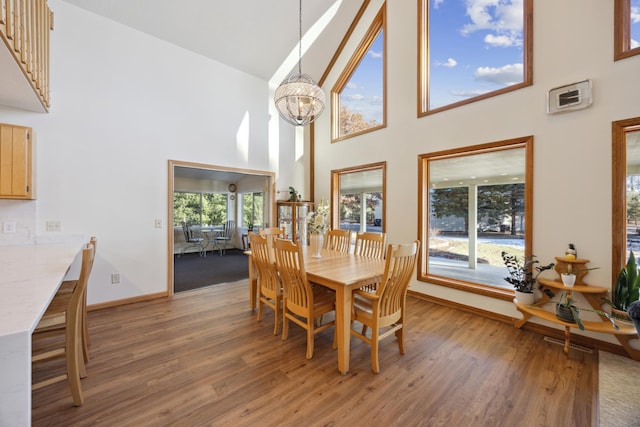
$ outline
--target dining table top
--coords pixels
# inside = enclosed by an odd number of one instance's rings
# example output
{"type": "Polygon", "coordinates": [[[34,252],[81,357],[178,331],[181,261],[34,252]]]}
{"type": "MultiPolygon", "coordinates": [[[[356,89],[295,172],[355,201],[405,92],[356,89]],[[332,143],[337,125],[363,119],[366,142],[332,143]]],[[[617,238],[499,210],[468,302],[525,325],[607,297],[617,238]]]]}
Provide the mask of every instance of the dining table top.
{"type": "Polygon", "coordinates": [[[321,258],[314,258],[310,255],[311,251],[305,246],[303,250],[304,256],[304,264],[306,272],[310,281],[332,288],[339,286],[351,288],[361,287],[364,281],[368,281],[378,279],[383,275],[385,264],[384,260],[324,249],[321,250],[321,258]]]}

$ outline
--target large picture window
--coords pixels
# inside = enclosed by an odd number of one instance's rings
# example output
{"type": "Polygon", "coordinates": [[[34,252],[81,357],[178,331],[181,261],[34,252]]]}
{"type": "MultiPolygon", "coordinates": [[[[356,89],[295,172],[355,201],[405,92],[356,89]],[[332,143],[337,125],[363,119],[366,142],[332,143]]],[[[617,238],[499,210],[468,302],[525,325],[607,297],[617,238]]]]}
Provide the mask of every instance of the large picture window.
{"type": "Polygon", "coordinates": [[[640,0],[615,0],[614,17],[614,59],[617,60],[640,54],[640,0]]]}
{"type": "Polygon", "coordinates": [[[263,227],[264,207],[264,193],[260,192],[255,192],[253,193],[244,193],[241,195],[242,199],[242,226],[246,227],[251,230],[255,227],[261,228],[263,227]]]}
{"type": "Polygon", "coordinates": [[[419,4],[420,34],[419,42],[420,86],[418,116],[424,115],[452,108],[531,85],[533,80],[532,73],[532,0],[505,0],[498,2],[490,2],[482,0],[420,0],[419,4]]]}
{"type": "Polygon", "coordinates": [[[333,125],[332,140],[338,140],[357,135],[384,127],[386,122],[385,105],[385,6],[384,4],[371,26],[342,73],[332,91],[333,125]]]}
{"type": "Polygon", "coordinates": [[[519,257],[531,253],[531,230],[532,136],[504,141],[426,154],[419,156],[420,174],[420,237],[425,243],[419,270],[419,280],[506,299],[513,298],[512,286],[503,279],[506,272],[501,256],[502,250],[519,257]]]}
{"type": "Polygon", "coordinates": [[[227,194],[213,193],[174,192],[174,212],[173,216],[174,220],[174,226],[181,226],[183,221],[192,226],[203,226],[224,224],[227,220],[227,194]]]}

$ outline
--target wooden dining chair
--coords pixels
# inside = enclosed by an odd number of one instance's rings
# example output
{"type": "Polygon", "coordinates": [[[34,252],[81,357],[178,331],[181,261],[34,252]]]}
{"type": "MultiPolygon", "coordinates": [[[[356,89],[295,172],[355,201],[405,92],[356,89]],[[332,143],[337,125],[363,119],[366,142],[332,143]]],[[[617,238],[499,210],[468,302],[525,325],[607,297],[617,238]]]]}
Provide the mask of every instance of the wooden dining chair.
{"type": "Polygon", "coordinates": [[[272,228],[266,228],[259,230],[259,234],[266,237],[272,262],[276,263],[273,257],[273,243],[276,238],[283,238],[285,234],[284,228],[270,227],[272,228]]]}
{"type": "Polygon", "coordinates": [[[381,281],[375,293],[359,290],[353,292],[351,335],[371,345],[371,363],[373,372],[379,373],[379,359],[378,355],[379,341],[393,334],[396,336],[400,354],[404,354],[404,334],[406,314],[406,295],[408,286],[416,267],[420,245],[420,241],[417,240],[409,244],[389,245],[387,250],[385,270],[381,281]],[[360,332],[355,329],[354,321],[360,322],[363,326],[360,332]],[[371,337],[367,336],[367,328],[371,328],[371,337]]]}
{"type": "MultiPolygon", "coordinates": [[[[315,335],[335,325],[335,320],[317,324],[316,319],[322,319],[324,315],[335,311],[335,292],[321,286],[311,286],[308,280],[304,266],[302,244],[283,239],[276,239],[274,243],[274,249],[277,268],[283,284],[283,327],[282,340],[287,340],[290,321],[304,328],[307,332],[307,345],[306,358],[310,360],[313,356],[315,335]]],[[[334,329],[334,348],[336,342],[334,329]]]]}
{"type": "Polygon", "coordinates": [[[250,233],[250,238],[253,261],[257,271],[258,300],[257,303],[257,320],[261,322],[263,309],[264,304],[270,307],[274,310],[274,335],[278,334],[279,325],[281,316],[282,300],[282,288],[280,280],[266,236],[250,233]]]}
{"type": "Polygon", "coordinates": [[[333,229],[332,230],[328,230],[325,236],[324,248],[327,249],[345,253],[350,253],[351,235],[351,230],[333,229]]]}
{"type": "Polygon", "coordinates": [[[386,248],[386,233],[364,232],[358,232],[356,236],[354,254],[374,258],[384,259],[386,248]]]}
{"type": "MultiPolygon", "coordinates": [[[[359,232],[356,236],[354,254],[367,257],[382,259],[384,259],[386,251],[386,233],[364,232],[359,232]]],[[[374,281],[361,287],[360,289],[370,292],[376,292],[378,281],[374,281]]]]}
{"type": "MultiPolygon", "coordinates": [[[[89,363],[89,346],[90,344],[88,331],[87,310],[87,298],[88,290],[84,295],[82,303],[82,342],[83,358],[85,363],[89,363]]],[[[66,280],[61,285],[56,294],[67,293],[71,293],[75,288],[78,280],[66,280]]],[[[89,243],[94,246],[93,258],[91,261],[91,268],[92,268],[97,250],[97,237],[91,236],[89,243]]],[[[61,329],[65,325],[60,325],[61,329]]]]}
{"type": "Polygon", "coordinates": [[[42,362],[63,357],[66,363],[66,369],[64,374],[37,381],[32,384],[32,390],[36,390],[59,381],[68,380],[74,405],[79,406],[83,404],[84,400],[80,380],[86,376],[86,370],[82,353],[82,305],[94,257],[94,246],[88,243],[82,251],[82,262],[80,274],[73,291],[56,294],[32,334],[32,369],[42,362]],[[59,328],[60,324],[64,324],[64,328],[59,328]]]}

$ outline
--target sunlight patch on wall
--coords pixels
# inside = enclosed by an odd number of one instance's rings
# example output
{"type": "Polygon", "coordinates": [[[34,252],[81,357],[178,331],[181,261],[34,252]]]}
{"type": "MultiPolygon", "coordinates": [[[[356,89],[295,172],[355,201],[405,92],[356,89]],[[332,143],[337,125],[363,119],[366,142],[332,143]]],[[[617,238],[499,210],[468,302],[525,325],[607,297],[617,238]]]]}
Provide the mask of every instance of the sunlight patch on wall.
{"type": "Polygon", "coordinates": [[[240,125],[236,134],[236,144],[237,150],[246,164],[248,164],[249,156],[249,126],[250,122],[248,110],[244,115],[240,125]]]}
{"type": "MultiPolygon", "coordinates": [[[[332,6],[305,32],[302,38],[302,57],[309,48],[326,28],[328,24],[336,14],[343,0],[336,0],[332,6]]],[[[287,57],[276,71],[268,83],[277,87],[285,78],[297,65],[299,57],[299,43],[296,44],[287,57]]],[[[304,67],[302,72],[305,72],[304,67]]]]}

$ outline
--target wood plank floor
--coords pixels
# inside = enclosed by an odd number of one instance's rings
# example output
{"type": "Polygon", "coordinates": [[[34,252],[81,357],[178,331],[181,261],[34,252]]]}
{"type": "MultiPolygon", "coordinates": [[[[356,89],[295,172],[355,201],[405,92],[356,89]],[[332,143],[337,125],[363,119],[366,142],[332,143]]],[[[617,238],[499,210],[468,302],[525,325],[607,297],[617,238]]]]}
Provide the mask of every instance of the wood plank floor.
{"type": "MultiPolygon", "coordinates": [[[[337,372],[337,353],[331,348],[333,329],[316,336],[314,358],[305,360],[305,332],[293,324],[287,342],[272,335],[273,312],[267,309],[262,322],[256,322],[255,314],[248,309],[248,284],[244,281],[182,293],[169,300],[159,300],[90,312],[91,360],[87,367],[89,376],[82,381],[86,404],[74,407],[65,381],[33,393],[33,426],[168,426],[499,426],[597,426],[597,355],[572,349],[567,357],[558,345],[548,343],[540,336],[511,326],[409,297],[405,355],[399,355],[395,338],[388,338],[380,347],[380,374],[371,372],[369,346],[354,338],[351,343],[350,373],[344,377],[337,372]]],[[[34,379],[43,373],[35,370],[34,379]]]]}

